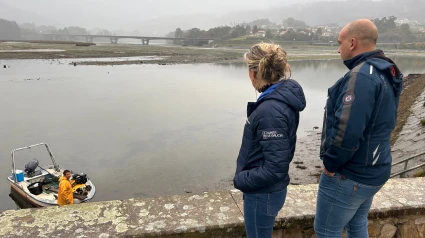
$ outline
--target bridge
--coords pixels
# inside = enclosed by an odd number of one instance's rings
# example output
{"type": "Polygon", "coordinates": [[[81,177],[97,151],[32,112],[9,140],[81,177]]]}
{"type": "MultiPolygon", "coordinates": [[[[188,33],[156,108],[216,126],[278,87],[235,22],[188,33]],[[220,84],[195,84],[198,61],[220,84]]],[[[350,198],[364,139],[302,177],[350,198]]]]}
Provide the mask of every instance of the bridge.
{"type": "Polygon", "coordinates": [[[216,40],[213,38],[183,38],[161,37],[156,37],[136,36],[114,35],[89,35],[69,34],[41,34],[45,36],[49,36],[53,37],[53,40],[59,40],[65,38],[68,40],[71,40],[77,37],[85,38],[87,43],[93,43],[93,39],[98,38],[109,38],[112,44],[117,44],[119,39],[137,39],[141,40],[143,45],[149,45],[150,40],[168,40],[179,41],[183,45],[201,45],[208,44],[212,40],[216,40]]]}

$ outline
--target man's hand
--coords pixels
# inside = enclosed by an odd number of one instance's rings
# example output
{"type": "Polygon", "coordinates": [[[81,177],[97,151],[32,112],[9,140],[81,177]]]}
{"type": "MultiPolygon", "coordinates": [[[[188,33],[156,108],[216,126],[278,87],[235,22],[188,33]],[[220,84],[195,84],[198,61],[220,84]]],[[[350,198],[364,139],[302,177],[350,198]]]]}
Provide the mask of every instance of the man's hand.
{"type": "Polygon", "coordinates": [[[329,172],[324,166],[323,171],[324,173],[329,176],[332,177],[336,174],[334,173],[329,172]]]}

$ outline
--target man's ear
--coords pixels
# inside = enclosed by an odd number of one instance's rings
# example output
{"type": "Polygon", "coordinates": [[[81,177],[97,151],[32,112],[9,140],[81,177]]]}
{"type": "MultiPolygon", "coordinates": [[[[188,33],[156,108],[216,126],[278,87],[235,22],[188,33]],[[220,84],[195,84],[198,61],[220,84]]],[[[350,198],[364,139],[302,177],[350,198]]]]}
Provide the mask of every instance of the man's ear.
{"type": "Polygon", "coordinates": [[[350,49],[351,51],[355,50],[358,44],[358,42],[356,38],[352,38],[350,41],[351,45],[350,44],[350,49]]]}

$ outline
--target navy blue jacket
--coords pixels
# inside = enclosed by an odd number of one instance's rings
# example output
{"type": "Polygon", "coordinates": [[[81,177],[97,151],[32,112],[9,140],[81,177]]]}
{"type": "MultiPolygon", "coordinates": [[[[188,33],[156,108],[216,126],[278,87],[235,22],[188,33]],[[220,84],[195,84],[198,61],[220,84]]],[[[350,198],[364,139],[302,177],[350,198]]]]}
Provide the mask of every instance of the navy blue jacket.
{"type": "Polygon", "coordinates": [[[293,158],[295,149],[296,139],[296,134],[299,122],[299,112],[305,108],[306,103],[302,87],[294,80],[282,80],[265,91],[260,97],[257,102],[248,103],[247,112],[248,117],[244,129],[242,143],[237,161],[237,167],[234,179],[234,186],[243,192],[248,193],[264,193],[281,191],[285,189],[289,183],[290,179],[288,173],[289,165],[293,158]]]}
{"type": "Polygon", "coordinates": [[[397,67],[390,59],[386,58],[381,49],[362,54],[344,62],[350,71],[328,90],[328,98],[325,110],[320,156],[326,169],[331,172],[338,172],[348,178],[361,183],[374,186],[382,185],[389,179],[392,161],[390,143],[391,133],[395,127],[396,123],[399,98],[402,88],[402,75],[397,67]]]}

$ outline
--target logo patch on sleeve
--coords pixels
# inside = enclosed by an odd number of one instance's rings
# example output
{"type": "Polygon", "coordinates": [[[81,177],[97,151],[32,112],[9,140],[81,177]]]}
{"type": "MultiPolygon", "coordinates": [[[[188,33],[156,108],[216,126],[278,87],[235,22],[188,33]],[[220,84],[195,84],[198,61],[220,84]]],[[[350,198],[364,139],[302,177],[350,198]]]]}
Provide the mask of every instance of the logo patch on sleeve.
{"type": "Polygon", "coordinates": [[[266,139],[278,138],[282,138],[283,136],[283,134],[279,133],[276,131],[263,131],[262,133],[263,139],[268,140],[266,139]]]}
{"type": "Polygon", "coordinates": [[[352,93],[346,93],[343,97],[343,103],[346,104],[352,104],[354,102],[355,98],[354,94],[352,93]]]}

